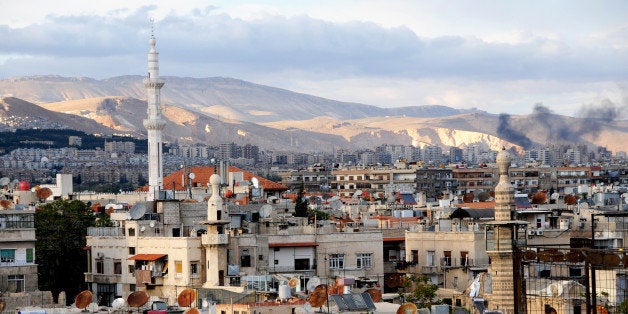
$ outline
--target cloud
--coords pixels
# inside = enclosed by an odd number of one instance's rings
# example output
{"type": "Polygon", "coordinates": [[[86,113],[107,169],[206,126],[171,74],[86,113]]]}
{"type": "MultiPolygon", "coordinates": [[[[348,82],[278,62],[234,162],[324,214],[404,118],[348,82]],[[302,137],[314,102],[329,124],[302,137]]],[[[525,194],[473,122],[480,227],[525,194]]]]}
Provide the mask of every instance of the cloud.
{"type": "MultiPolygon", "coordinates": [[[[476,80],[573,79],[597,81],[604,80],[625,80],[628,67],[626,47],[582,47],[579,43],[563,42],[558,38],[527,37],[525,41],[509,42],[488,42],[472,37],[451,36],[432,38],[421,38],[406,26],[387,28],[371,22],[331,22],[302,15],[289,17],[267,14],[247,20],[232,17],[210,7],[200,10],[192,10],[184,14],[172,12],[156,22],[156,33],[161,59],[188,69],[198,69],[198,73],[185,73],[192,76],[210,76],[223,74],[200,71],[213,68],[254,73],[279,73],[289,71],[302,71],[342,77],[396,77],[408,79],[439,78],[464,78],[476,80]]],[[[51,60],[73,58],[94,59],[103,58],[101,62],[113,59],[125,59],[119,64],[109,64],[110,72],[117,69],[123,75],[128,69],[126,65],[145,56],[149,34],[148,17],[156,7],[146,6],[128,14],[55,16],[49,16],[45,22],[18,28],[0,25],[0,38],[6,39],[0,45],[0,55],[27,55],[35,58],[21,61],[26,63],[44,58],[51,60]]],[[[85,76],[102,77],[102,73],[82,67],[85,76]]],[[[0,72],[8,73],[6,65],[0,65],[0,72]]],[[[175,68],[169,75],[180,75],[175,68]]]]}

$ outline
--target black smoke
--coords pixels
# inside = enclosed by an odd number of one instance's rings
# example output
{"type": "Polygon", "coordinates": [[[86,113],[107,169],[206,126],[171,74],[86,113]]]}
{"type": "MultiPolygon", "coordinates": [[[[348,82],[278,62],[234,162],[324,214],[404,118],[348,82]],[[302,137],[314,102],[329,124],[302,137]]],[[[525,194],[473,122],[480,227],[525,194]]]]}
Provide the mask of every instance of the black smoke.
{"type": "Polygon", "coordinates": [[[525,149],[531,148],[532,141],[519,131],[513,129],[510,125],[510,115],[503,113],[499,115],[499,121],[497,129],[497,133],[499,137],[505,140],[515,144],[521,146],[525,149]]]}
{"type": "Polygon", "coordinates": [[[579,110],[577,116],[582,120],[579,124],[578,133],[579,136],[589,134],[596,138],[599,136],[603,126],[611,124],[620,117],[623,111],[626,110],[626,106],[621,106],[614,103],[608,99],[604,99],[599,105],[583,105],[579,110]]]}

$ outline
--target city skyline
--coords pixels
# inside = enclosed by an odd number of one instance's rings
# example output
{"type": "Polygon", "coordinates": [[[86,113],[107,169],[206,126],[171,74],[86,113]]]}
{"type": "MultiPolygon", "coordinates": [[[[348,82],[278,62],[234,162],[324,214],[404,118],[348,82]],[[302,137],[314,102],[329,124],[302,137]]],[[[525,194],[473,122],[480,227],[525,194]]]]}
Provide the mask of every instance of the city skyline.
{"type": "Polygon", "coordinates": [[[454,3],[393,1],[384,3],[369,1],[324,2],[248,1],[192,1],[152,4],[148,1],[93,3],[70,1],[62,4],[39,1],[8,2],[3,0],[0,27],[2,37],[10,39],[0,44],[0,78],[31,75],[83,76],[101,78],[123,75],[145,75],[143,55],[150,32],[150,18],[155,20],[155,31],[162,60],[162,75],[202,77],[227,76],[337,100],[365,103],[382,107],[421,105],[445,105],[457,108],[476,108],[493,113],[530,114],[538,103],[556,113],[577,116],[598,107],[612,107],[619,112],[618,118],[625,119],[628,95],[627,23],[624,18],[628,5],[620,0],[598,3],[557,1],[553,2],[516,2],[500,3],[465,1],[454,3]]]}

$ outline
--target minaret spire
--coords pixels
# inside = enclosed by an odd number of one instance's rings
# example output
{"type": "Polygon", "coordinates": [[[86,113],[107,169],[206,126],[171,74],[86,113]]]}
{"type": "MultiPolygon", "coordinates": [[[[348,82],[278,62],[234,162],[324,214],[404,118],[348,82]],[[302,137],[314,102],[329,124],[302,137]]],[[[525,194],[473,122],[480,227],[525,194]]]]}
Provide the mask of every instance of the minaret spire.
{"type": "Polygon", "coordinates": [[[149,41],[150,49],[148,53],[148,77],[143,81],[147,91],[147,119],[143,119],[143,125],[147,130],[148,140],[149,192],[147,200],[151,201],[159,198],[158,192],[163,188],[163,170],[162,166],[163,156],[163,151],[162,131],[166,122],[162,119],[160,97],[160,91],[165,82],[159,78],[158,54],[155,48],[156,42],[154,35],[154,27],[153,20],[151,17],[151,36],[149,41]]]}

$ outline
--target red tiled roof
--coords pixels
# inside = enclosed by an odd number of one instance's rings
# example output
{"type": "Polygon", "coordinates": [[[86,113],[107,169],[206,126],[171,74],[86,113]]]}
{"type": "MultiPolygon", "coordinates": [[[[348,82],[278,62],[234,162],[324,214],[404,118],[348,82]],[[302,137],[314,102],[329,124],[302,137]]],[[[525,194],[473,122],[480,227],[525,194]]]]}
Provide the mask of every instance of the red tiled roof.
{"type": "Polygon", "coordinates": [[[318,243],[314,242],[295,242],[291,243],[269,243],[269,248],[280,247],[311,247],[318,246],[318,243]]]}
{"type": "Polygon", "coordinates": [[[127,259],[128,260],[135,260],[150,261],[154,261],[165,256],[167,256],[167,254],[137,254],[127,259]]]}
{"type": "MultiPolygon", "coordinates": [[[[228,172],[243,172],[243,180],[250,181],[254,177],[258,179],[261,187],[266,191],[283,191],[288,190],[288,187],[279,183],[272,181],[234,166],[229,166],[228,172]]],[[[214,166],[196,166],[187,169],[187,171],[195,174],[195,178],[191,180],[193,186],[201,186],[206,187],[209,181],[210,176],[214,173],[214,166]]],[[[168,190],[172,190],[174,185],[175,190],[185,190],[182,183],[183,168],[166,176],[163,180],[163,189],[168,190]]]]}

